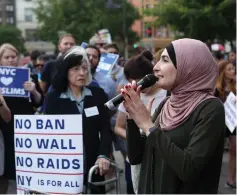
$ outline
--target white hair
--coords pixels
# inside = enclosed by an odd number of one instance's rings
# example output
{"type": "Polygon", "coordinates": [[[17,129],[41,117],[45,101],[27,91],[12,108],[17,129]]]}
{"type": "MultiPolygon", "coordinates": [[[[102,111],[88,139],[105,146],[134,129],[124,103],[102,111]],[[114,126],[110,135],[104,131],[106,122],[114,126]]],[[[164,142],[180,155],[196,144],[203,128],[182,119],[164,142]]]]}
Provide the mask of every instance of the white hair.
{"type": "Polygon", "coordinates": [[[88,69],[87,77],[86,78],[85,85],[87,85],[91,83],[92,79],[92,77],[90,67],[90,62],[87,55],[86,51],[83,47],[79,46],[73,46],[72,48],[68,50],[66,54],[64,55],[63,60],[64,60],[70,56],[73,55],[80,56],[84,57],[82,59],[82,61],[85,61],[87,65],[88,69]]]}

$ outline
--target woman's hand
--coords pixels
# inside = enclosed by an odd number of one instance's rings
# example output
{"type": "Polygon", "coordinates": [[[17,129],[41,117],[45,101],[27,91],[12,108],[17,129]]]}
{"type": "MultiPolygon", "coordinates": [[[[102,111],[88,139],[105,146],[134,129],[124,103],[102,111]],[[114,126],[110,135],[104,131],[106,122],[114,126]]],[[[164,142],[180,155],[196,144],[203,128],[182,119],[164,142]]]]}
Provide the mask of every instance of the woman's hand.
{"type": "MultiPolygon", "coordinates": [[[[99,165],[99,169],[100,175],[101,176],[105,175],[108,171],[110,167],[110,161],[106,159],[101,157],[102,158],[98,158],[95,164],[98,164],[99,165]]],[[[96,175],[98,173],[96,169],[96,175]]]]}
{"type": "Polygon", "coordinates": [[[146,133],[150,128],[154,126],[154,125],[151,119],[150,113],[153,101],[155,100],[153,98],[148,104],[147,109],[141,100],[140,97],[141,86],[140,85],[137,89],[136,82],[134,81],[133,80],[132,84],[127,84],[121,91],[123,95],[125,101],[124,102],[124,106],[129,114],[129,117],[133,119],[139,128],[143,130],[146,133]]]}
{"type": "Polygon", "coordinates": [[[36,87],[34,82],[30,81],[26,81],[23,85],[23,86],[25,90],[30,92],[31,93],[37,92],[36,91],[36,87]]]}

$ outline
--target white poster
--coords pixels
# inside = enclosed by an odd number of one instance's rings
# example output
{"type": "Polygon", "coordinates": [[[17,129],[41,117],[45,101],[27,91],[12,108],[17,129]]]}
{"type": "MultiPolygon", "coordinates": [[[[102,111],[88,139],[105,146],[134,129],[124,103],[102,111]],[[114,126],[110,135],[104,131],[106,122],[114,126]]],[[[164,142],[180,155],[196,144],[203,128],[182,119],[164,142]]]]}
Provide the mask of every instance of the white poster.
{"type": "Polygon", "coordinates": [[[14,137],[15,151],[16,174],[17,190],[17,194],[23,194],[29,190],[50,194],[75,194],[82,193],[83,189],[83,179],[84,175],[83,162],[83,150],[82,119],[82,115],[15,115],[14,119],[15,139],[14,137]]]}
{"type": "Polygon", "coordinates": [[[228,96],[224,104],[225,112],[225,121],[226,125],[229,129],[231,132],[232,133],[235,129],[237,125],[236,110],[237,112],[236,105],[237,105],[236,102],[236,96],[231,92],[228,96]]]}

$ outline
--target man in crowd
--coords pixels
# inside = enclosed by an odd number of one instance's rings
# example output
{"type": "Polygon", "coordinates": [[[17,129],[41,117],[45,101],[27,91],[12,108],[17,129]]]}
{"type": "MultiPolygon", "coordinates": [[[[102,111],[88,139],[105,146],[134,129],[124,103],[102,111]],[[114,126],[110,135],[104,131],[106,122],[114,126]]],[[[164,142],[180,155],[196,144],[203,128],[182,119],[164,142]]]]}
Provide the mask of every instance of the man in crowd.
{"type": "Polygon", "coordinates": [[[33,50],[30,54],[30,63],[26,64],[25,67],[30,69],[31,73],[33,74],[37,74],[37,70],[36,66],[37,62],[36,62],[38,57],[41,55],[40,51],[36,50],[33,50]]]}
{"type": "MultiPolygon", "coordinates": [[[[40,84],[42,90],[44,94],[46,94],[50,85],[51,85],[52,81],[56,74],[57,70],[57,66],[61,65],[60,64],[60,58],[57,59],[53,61],[49,61],[45,66],[41,75],[41,79],[40,84]]],[[[65,53],[72,47],[76,45],[76,41],[74,37],[70,34],[66,34],[62,36],[61,36],[59,40],[58,49],[60,53],[59,55],[63,55],[65,53]]]]}
{"type": "Polygon", "coordinates": [[[99,63],[101,54],[99,49],[94,45],[88,45],[86,46],[86,50],[91,66],[91,71],[93,78],[93,80],[97,82],[101,88],[103,88],[106,93],[107,94],[109,99],[113,98],[116,94],[116,86],[114,81],[113,80],[102,73],[98,71],[96,71],[97,68],[99,63]]]}

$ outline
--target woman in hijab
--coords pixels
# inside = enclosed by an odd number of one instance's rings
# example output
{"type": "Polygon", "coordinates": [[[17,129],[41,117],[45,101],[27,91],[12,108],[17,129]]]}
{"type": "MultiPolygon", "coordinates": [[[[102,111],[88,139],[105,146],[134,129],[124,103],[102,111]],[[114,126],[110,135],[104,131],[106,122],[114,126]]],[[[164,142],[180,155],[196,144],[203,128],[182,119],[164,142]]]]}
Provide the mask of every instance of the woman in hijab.
{"type": "MultiPolygon", "coordinates": [[[[136,82],[134,81],[123,88],[122,93],[125,100],[124,105],[129,114],[127,122],[128,158],[132,165],[141,163],[141,176],[139,182],[138,193],[147,194],[159,194],[166,193],[173,194],[178,193],[185,194],[183,193],[202,194],[200,193],[212,194],[217,193],[221,169],[224,144],[225,121],[224,108],[220,100],[214,97],[213,94],[218,73],[218,67],[206,45],[200,41],[191,39],[181,39],[174,41],[168,45],[162,54],[161,59],[154,67],[154,75],[159,78],[158,84],[162,88],[171,91],[171,96],[167,98],[159,106],[152,118],[139,97],[140,87],[136,88],[136,82]],[[139,129],[143,130],[146,136],[141,136],[139,129]]],[[[152,105],[148,103],[148,108],[152,105]]]]}

